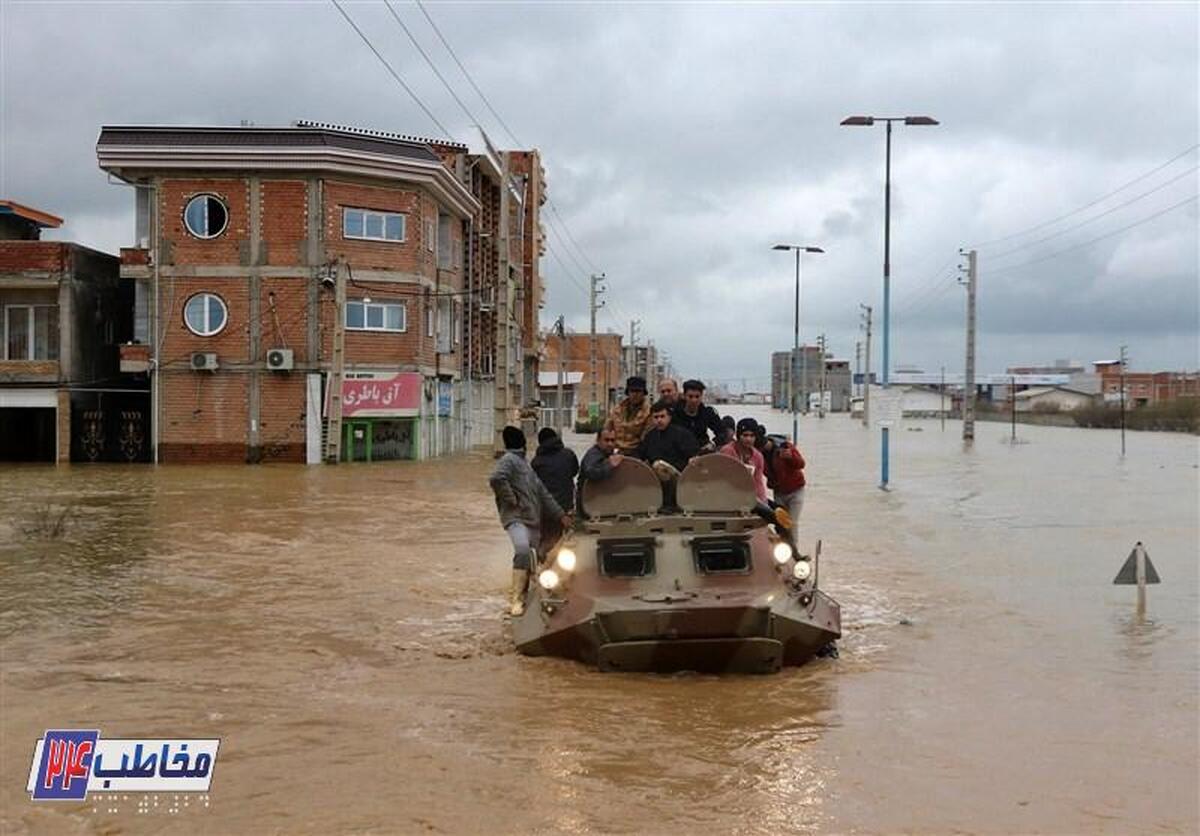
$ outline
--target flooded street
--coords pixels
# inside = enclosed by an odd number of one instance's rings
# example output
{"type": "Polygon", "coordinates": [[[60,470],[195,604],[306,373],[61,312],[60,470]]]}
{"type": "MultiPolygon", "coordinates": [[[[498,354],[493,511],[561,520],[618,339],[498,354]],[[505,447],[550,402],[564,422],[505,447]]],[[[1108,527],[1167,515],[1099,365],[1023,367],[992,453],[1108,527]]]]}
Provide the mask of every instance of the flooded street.
{"type": "MultiPolygon", "coordinates": [[[[980,423],[974,448],[963,452],[958,422],[912,421],[892,433],[892,493],[878,491],[878,434],[841,414],[800,425],[810,482],[801,539],[825,541],[820,585],[842,604],[841,656],[766,677],[600,674],[575,663],[513,654],[501,618],[511,558],[485,480],[493,460],[486,453],[442,461],[325,467],[7,467],[0,470],[0,655],[0,831],[17,833],[646,832],[1196,833],[1199,828],[1200,473],[1195,436],[1131,433],[1123,462],[1116,432],[1021,426],[1014,446],[1006,424],[980,423]],[[208,807],[195,800],[177,813],[137,813],[135,800],[33,805],[25,790],[33,744],[46,728],[99,728],[105,737],[221,737],[208,807]],[[1111,582],[1137,540],[1143,541],[1164,583],[1150,588],[1147,617],[1135,619],[1134,590],[1111,582]],[[61,537],[40,533],[66,508],[61,537]]],[[[790,430],[788,415],[756,409],[770,430],[790,430]]]]}

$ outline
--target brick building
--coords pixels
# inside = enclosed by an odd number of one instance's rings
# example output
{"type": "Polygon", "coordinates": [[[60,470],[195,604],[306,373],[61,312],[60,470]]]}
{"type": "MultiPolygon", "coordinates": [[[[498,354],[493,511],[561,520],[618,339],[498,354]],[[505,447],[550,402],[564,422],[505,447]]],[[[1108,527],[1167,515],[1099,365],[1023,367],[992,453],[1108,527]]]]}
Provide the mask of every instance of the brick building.
{"type": "Polygon", "coordinates": [[[566,332],[561,339],[555,334],[543,334],[544,342],[540,369],[546,375],[553,379],[559,368],[560,349],[564,360],[562,367],[568,373],[575,372],[581,375],[575,385],[577,416],[580,420],[587,420],[591,403],[597,403],[600,414],[606,414],[623,395],[627,370],[622,360],[628,355],[622,348],[622,335],[614,333],[596,333],[596,375],[592,375],[590,334],[583,334],[566,332]]]}
{"type": "MultiPolygon", "coordinates": [[[[1180,398],[1200,398],[1200,372],[1132,372],[1126,371],[1124,375],[1126,402],[1133,406],[1144,406],[1180,398]]],[[[1100,380],[1100,390],[1104,399],[1111,402],[1120,400],[1122,371],[1120,360],[1096,361],[1093,366],[1100,380]]]]}
{"type": "Polygon", "coordinates": [[[41,230],[60,227],[62,219],[8,200],[0,200],[0,454],[0,461],[140,460],[149,452],[142,439],[146,421],[144,393],[130,390],[119,381],[118,344],[131,336],[132,295],[118,281],[118,258],[72,243],[40,240],[41,230]]]}
{"type": "Polygon", "coordinates": [[[343,459],[416,458],[462,448],[467,442],[463,419],[464,228],[480,208],[477,200],[425,141],[299,123],[291,128],[104,126],[96,148],[100,167],[135,187],[137,247],[122,250],[121,275],[135,286],[137,345],[125,350],[127,364],[144,362],[153,381],[156,457],[163,461],[319,461],[323,437],[335,432],[343,459]],[[329,421],[326,408],[340,372],[343,421],[329,421]],[[344,353],[338,363],[333,347],[337,331],[344,333],[344,353]]]}
{"type": "Polygon", "coordinates": [[[500,151],[481,130],[468,147],[447,142],[430,144],[446,166],[451,169],[479,203],[479,210],[467,224],[465,261],[467,269],[465,376],[469,380],[467,406],[473,444],[491,443],[495,451],[503,450],[501,431],[506,424],[518,424],[522,410],[538,399],[538,366],[540,351],[538,320],[544,294],[539,266],[546,245],[539,212],[546,199],[545,174],[538,151],[500,151]]]}

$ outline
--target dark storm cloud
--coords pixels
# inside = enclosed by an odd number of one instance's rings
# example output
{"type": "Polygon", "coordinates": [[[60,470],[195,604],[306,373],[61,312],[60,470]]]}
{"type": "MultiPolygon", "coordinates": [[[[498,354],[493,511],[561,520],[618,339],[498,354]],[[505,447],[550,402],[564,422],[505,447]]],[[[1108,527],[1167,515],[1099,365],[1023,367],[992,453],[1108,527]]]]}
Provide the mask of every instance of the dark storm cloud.
{"type": "MultiPolygon", "coordinates": [[[[849,113],[930,113],[944,123],[937,128],[897,128],[893,152],[893,360],[931,367],[961,368],[963,294],[952,279],[957,248],[1016,232],[1077,208],[1163,162],[1197,141],[1197,8],[1193,5],[756,5],[752,6],[429,4],[429,11],[520,141],[542,149],[554,204],[587,255],[573,254],[551,212],[546,319],[561,313],[579,330],[587,326],[585,279],[593,266],[607,273],[610,293],[599,323],[626,332],[631,315],[686,371],[737,378],[766,376],[769,352],[791,344],[793,260],[769,249],[777,241],[820,244],[828,253],[805,260],[801,329],[808,340],[824,330],[837,354],[853,357],[860,301],[881,310],[883,131],[837,126],[849,113]]],[[[96,170],[93,144],[101,123],[281,123],[310,118],[425,135],[441,133],[397,87],[331,4],[16,4],[1,4],[3,195],[67,216],[65,234],[113,251],[132,238],[131,197],[96,170]]],[[[1121,341],[1146,347],[1134,354],[1149,367],[1197,365],[1197,243],[1195,203],[1069,255],[1022,267],[1016,266],[1137,221],[1196,192],[1194,176],[1170,187],[1055,240],[1006,255],[1002,246],[980,248],[980,367],[1110,355],[1121,341]]],[[[346,9],[446,126],[456,133],[469,123],[380,3],[348,3],[346,9]]],[[[465,83],[414,5],[396,1],[395,7],[499,144],[513,145],[465,83]]],[[[1150,187],[1197,164],[1195,152],[1144,185],[1150,187]]]]}

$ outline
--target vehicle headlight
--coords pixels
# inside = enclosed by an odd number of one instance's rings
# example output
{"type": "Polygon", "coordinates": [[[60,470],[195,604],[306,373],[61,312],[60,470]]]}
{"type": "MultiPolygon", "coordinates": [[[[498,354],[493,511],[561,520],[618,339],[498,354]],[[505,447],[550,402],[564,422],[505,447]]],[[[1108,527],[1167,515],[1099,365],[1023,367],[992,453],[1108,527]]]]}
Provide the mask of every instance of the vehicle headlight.
{"type": "Polygon", "coordinates": [[[808,579],[812,572],[812,566],[807,560],[798,560],[793,567],[792,573],[794,578],[799,581],[804,581],[808,579]]]}
{"type": "Polygon", "coordinates": [[[787,542],[778,542],[773,549],[773,556],[775,561],[781,566],[787,563],[793,557],[793,549],[787,542]]]}
{"type": "Polygon", "coordinates": [[[566,572],[573,572],[577,563],[577,556],[573,550],[564,547],[560,549],[557,555],[556,562],[559,567],[566,572]]]}
{"type": "Polygon", "coordinates": [[[538,579],[539,584],[545,589],[549,590],[553,589],[559,585],[560,581],[559,574],[552,569],[546,569],[539,574],[538,579]]]}

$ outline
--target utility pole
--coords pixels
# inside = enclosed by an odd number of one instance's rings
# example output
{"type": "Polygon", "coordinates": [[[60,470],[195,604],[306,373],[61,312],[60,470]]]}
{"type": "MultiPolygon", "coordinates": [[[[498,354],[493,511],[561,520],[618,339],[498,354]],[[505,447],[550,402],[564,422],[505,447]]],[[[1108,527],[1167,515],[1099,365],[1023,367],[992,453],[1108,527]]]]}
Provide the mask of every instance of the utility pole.
{"type": "MultiPolygon", "coordinates": [[[[637,346],[638,332],[641,320],[634,319],[630,321],[630,330],[629,353],[630,359],[628,376],[639,375],[637,346]]],[[[646,377],[646,375],[641,376],[646,377]]]]}
{"type": "Polygon", "coordinates": [[[1126,441],[1125,434],[1126,424],[1125,420],[1126,406],[1126,393],[1125,374],[1127,362],[1127,346],[1123,344],[1120,348],[1120,416],[1121,438],[1121,454],[1123,458],[1126,453],[1126,441]]]}
{"type": "Polygon", "coordinates": [[[821,419],[825,419],[825,403],[826,379],[826,336],[823,332],[819,337],[820,366],[819,379],[819,384],[820,388],[818,414],[821,419]]]}
{"type": "Polygon", "coordinates": [[[564,316],[560,315],[556,321],[554,329],[558,338],[558,366],[556,404],[556,419],[553,423],[558,427],[560,437],[564,434],[566,425],[566,412],[564,404],[565,350],[566,352],[564,316]]]}
{"type": "Polygon", "coordinates": [[[870,381],[872,325],[872,307],[860,303],[860,307],[864,312],[862,318],[865,328],[866,337],[865,346],[864,377],[863,404],[863,413],[862,422],[864,427],[869,427],[870,381]]]}
{"type": "Polygon", "coordinates": [[[975,373],[976,325],[976,299],[978,274],[977,267],[977,251],[971,250],[967,252],[967,282],[966,362],[963,399],[963,440],[973,442],[974,434],[976,396],[975,373]]]}
{"type": "Polygon", "coordinates": [[[1016,443],[1016,402],[1015,397],[1016,393],[1015,386],[1015,375],[1010,375],[1010,410],[1011,432],[1011,443],[1016,443]]]}
{"type": "Polygon", "coordinates": [[[331,366],[327,381],[328,400],[329,408],[327,419],[324,458],[327,463],[337,463],[340,459],[342,424],[342,383],[344,370],[345,318],[346,292],[346,275],[339,260],[334,262],[330,269],[334,270],[335,288],[335,296],[331,366]]]}
{"type": "Polygon", "coordinates": [[[940,401],[940,416],[941,428],[944,432],[945,426],[945,368],[943,364],[941,368],[940,401]]]}
{"type": "MultiPolygon", "coordinates": [[[[855,346],[855,365],[854,370],[855,378],[861,380],[861,359],[862,341],[856,341],[855,346]]],[[[861,396],[861,387],[861,383],[851,388],[857,395],[861,396]]]]}
{"type": "Polygon", "coordinates": [[[606,290],[600,283],[605,277],[604,273],[590,276],[590,382],[589,421],[593,421],[599,417],[599,405],[597,387],[598,382],[597,367],[597,352],[596,313],[598,308],[604,305],[603,301],[597,301],[597,297],[606,290]]]}

